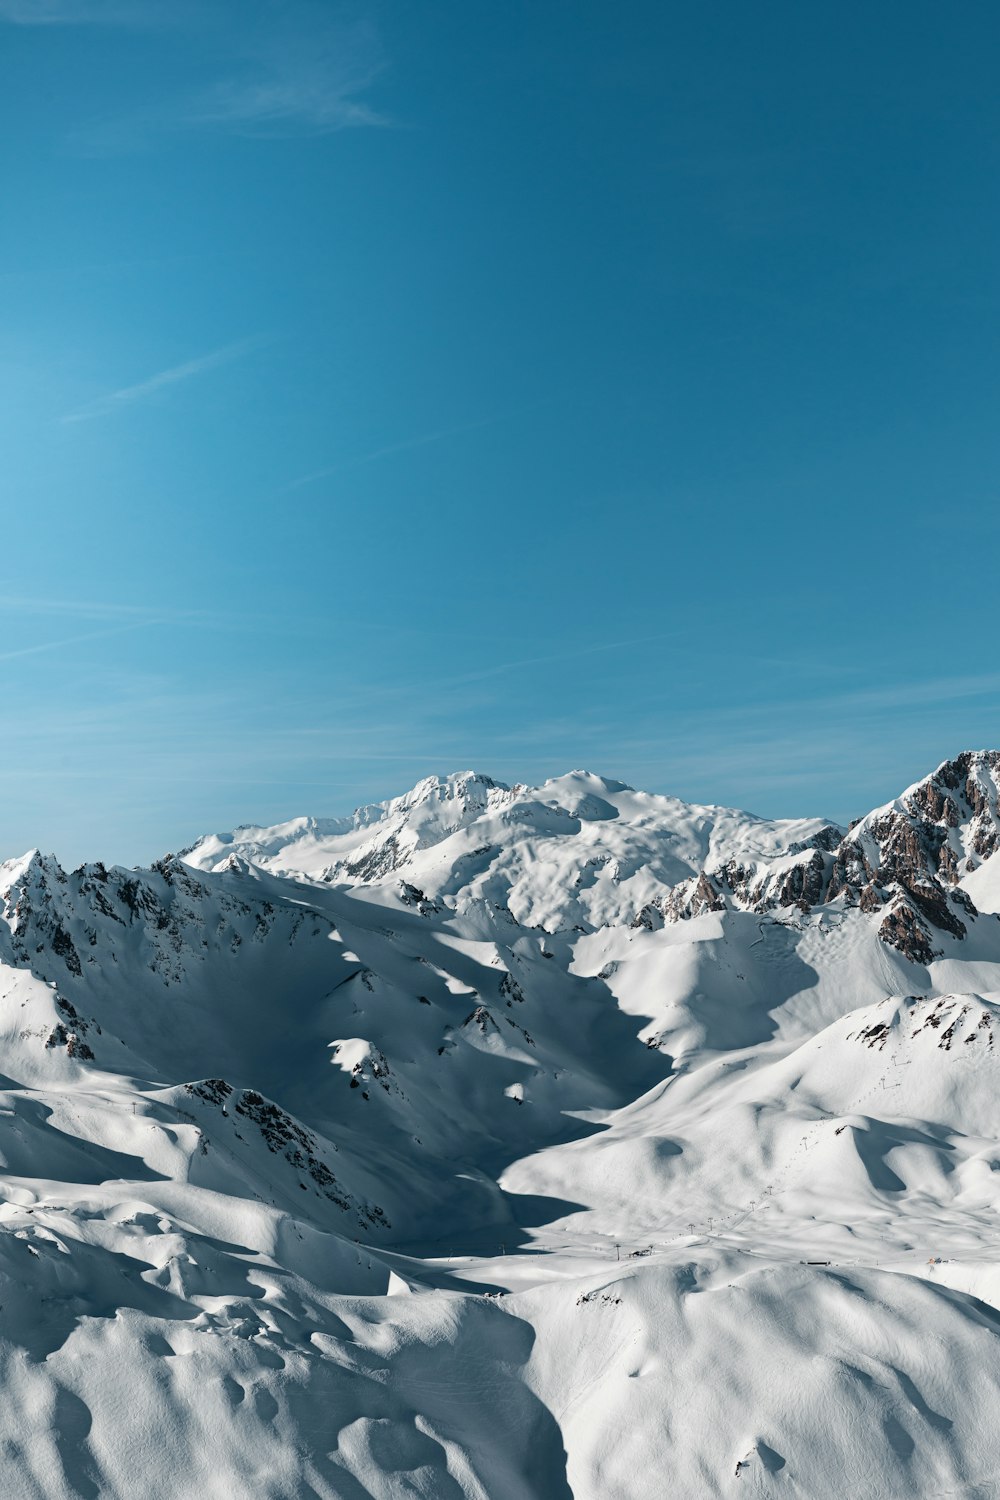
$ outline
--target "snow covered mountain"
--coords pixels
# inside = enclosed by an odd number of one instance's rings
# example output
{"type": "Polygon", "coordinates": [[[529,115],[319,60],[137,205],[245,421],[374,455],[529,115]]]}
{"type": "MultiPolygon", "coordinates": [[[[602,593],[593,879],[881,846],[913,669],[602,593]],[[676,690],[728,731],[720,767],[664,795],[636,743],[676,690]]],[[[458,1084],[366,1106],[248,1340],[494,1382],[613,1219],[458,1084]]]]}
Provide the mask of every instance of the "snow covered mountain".
{"type": "Polygon", "coordinates": [[[361,810],[337,824],[302,819],[272,828],[246,828],[206,838],[181,855],[191,866],[207,870],[221,870],[233,855],[276,873],[305,875],[328,882],[371,885],[400,874],[443,899],[488,900],[491,892],[503,893],[516,920],[549,928],[631,920],[642,905],[708,866],[769,861],[781,853],[840,833],[817,819],[770,821],[731,809],[691,805],[669,797],[650,795],[581,770],[534,787],[507,787],[472,772],[422,782],[404,797],[361,810]]]}
{"type": "Polygon", "coordinates": [[[664,1494],[854,1497],[1000,1495],[1000,1461],[992,1431],[1000,1385],[1000,1274],[995,1270],[1000,1202],[1000,752],[966,752],[845,831],[821,819],[777,821],[644,793],[584,772],[511,788],[470,772],[422,782],[408,794],[337,820],[306,819],[210,836],[145,870],[61,867],[36,851],[0,866],[0,1350],[3,1496],[324,1497],[644,1500],[664,1494]]]}

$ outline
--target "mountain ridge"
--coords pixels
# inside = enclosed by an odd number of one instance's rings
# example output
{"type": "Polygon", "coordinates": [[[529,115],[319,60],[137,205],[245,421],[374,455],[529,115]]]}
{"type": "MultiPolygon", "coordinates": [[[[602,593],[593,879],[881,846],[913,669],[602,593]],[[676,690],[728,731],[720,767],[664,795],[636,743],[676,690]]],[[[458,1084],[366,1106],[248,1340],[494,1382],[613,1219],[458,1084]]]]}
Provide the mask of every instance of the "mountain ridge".
{"type": "Polygon", "coordinates": [[[1000,1019],[1000,754],[964,751],[846,830],[820,819],[770,820],[647,794],[586,771],[512,788],[471,772],[434,779],[343,820],[301,819],[211,836],[142,870],[87,863],[70,872],[36,850],[0,866],[0,1374],[9,1398],[0,1416],[9,1493],[70,1499],[252,1495],[395,1500],[404,1492],[473,1500],[654,1500],[669,1472],[689,1494],[730,1494],[736,1481],[802,1500],[968,1492],[991,1475],[987,1433],[1000,1387],[998,1240],[1000,1131],[994,1123],[1000,1019]],[[122,1411],[122,1372],[135,1399],[122,1411]]]}
{"type": "MultiPolygon", "coordinates": [[[[522,782],[510,787],[473,772],[426,779],[405,795],[360,809],[348,820],[355,831],[377,829],[368,840],[338,859],[334,844],[313,839],[308,859],[294,860],[295,837],[281,844],[285,832],[317,831],[320,821],[312,819],[210,836],[196,842],[181,856],[198,868],[214,868],[224,848],[267,867],[327,880],[375,882],[409,868],[419,853],[481,820],[483,814],[537,804],[573,819],[622,821],[623,809],[604,798],[623,793],[643,810],[630,821],[648,826],[659,812],[659,834],[676,844],[685,823],[688,831],[721,825],[717,847],[704,846],[700,864],[688,849],[689,871],[628,916],[628,920],[679,919],[730,899],[759,912],[796,904],[806,909],[843,896],[870,911],[885,910],[881,931],[885,940],[923,962],[934,954],[934,931],[961,937],[965,916],[976,917],[978,909],[961,881],[1000,848],[1000,815],[997,810],[1000,751],[964,751],[906,789],[900,796],[855,820],[848,830],[821,819],[771,820],[731,808],[683,803],[679,799],[648,794],[584,771],[574,771],[531,788],[522,782]],[[460,816],[413,830],[411,813],[429,803],[460,803],[460,816]],[[748,862],[740,846],[767,828],[771,844],[748,862]],[[468,787],[488,788],[487,797],[468,798],[468,787]],[[253,841],[239,840],[240,832],[254,833],[253,841]]],[[[580,831],[565,823],[545,829],[552,837],[580,831]]]]}

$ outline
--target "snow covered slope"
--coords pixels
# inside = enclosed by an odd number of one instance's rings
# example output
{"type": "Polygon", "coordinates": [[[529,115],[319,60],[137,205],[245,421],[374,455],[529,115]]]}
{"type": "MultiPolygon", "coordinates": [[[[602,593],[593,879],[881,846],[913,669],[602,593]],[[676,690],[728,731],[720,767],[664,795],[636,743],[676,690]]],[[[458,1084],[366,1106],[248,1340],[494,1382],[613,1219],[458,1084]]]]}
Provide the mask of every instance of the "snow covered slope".
{"type": "Polygon", "coordinates": [[[500,1500],[652,1500],[661,1496],[1000,1496],[1000,1459],[993,1434],[1000,1386],[1000,1114],[999,754],[959,755],[845,832],[819,819],[779,822],[650,795],[580,771],[529,789],[464,772],[339,820],[306,819],[210,837],[146,870],[64,869],[38,851],[0,866],[0,1432],[4,1497],[454,1497],[500,1500]]]}
{"type": "Polygon", "coordinates": [[[246,828],[206,838],[181,855],[188,864],[204,870],[221,870],[233,855],[268,870],[336,882],[372,884],[400,874],[435,897],[487,898],[492,890],[508,892],[511,910],[519,921],[548,928],[630,920],[643,904],[701,870],[730,861],[763,861],[809,842],[829,826],[816,819],[769,821],[732,809],[691,805],[669,797],[651,795],[579,770],[534,788],[520,785],[510,788],[471,772],[423,781],[404,797],[363,809],[337,824],[301,819],[268,829],[246,828]]]}

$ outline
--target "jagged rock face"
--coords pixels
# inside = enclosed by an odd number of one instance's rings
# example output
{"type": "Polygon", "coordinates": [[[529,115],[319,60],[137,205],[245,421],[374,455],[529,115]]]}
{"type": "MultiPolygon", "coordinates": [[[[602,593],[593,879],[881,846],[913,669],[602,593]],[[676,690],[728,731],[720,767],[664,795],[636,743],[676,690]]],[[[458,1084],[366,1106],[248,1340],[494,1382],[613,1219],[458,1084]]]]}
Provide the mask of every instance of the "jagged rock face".
{"type": "MultiPolygon", "coordinates": [[[[668,920],[687,920],[711,912],[722,911],[725,907],[725,900],[716,885],[703,870],[696,878],[676,887],[656,905],[655,911],[668,920]]],[[[640,925],[652,925],[648,919],[640,925]]],[[[638,917],[632,925],[639,925],[638,917]]],[[[643,913],[648,913],[651,908],[645,908],[643,913]]]]}
{"type": "Polygon", "coordinates": [[[934,959],[935,953],[926,929],[921,923],[911,907],[904,903],[899,903],[885,917],[877,930],[882,941],[894,947],[915,963],[926,965],[934,959]]]}
{"type": "Polygon", "coordinates": [[[964,938],[968,927],[955,908],[975,918],[976,906],[957,885],[971,858],[991,853],[998,845],[997,795],[1000,784],[1000,754],[994,751],[968,752],[941,765],[934,774],[908,790],[896,803],[867,815],[853,828],[836,851],[824,899],[828,902],[842,896],[869,911],[890,908],[879,929],[882,938],[918,963],[927,963],[939,950],[934,932],[964,938]]]}
{"type": "Polygon", "coordinates": [[[987,858],[1000,847],[1000,815],[998,811],[998,789],[1000,785],[1000,751],[984,751],[980,752],[965,752],[953,761],[945,763],[938,771],[937,778],[943,787],[956,794],[971,810],[973,815],[969,830],[971,854],[981,859],[987,858]]]}
{"type": "Polygon", "coordinates": [[[360,855],[344,862],[341,868],[343,873],[352,879],[364,882],[368,882],[382,878],[403,866],[408,861],[409,851],[401,848],[396,836],[390,836],[380,843],[368,848],[360,855]]]}
{"type": "Polygon", "coordinates": [[[847,1034],[847,1041],[854,1040],[872,1050],[884,1051],[893,1040],[910,1044],[919,1035],[926,1032],[940,1051],[950,1051],[957,1042],[963,1047],[980,1045],[978,1049],[992,1054],[994,1048],[994,1030],[997,1020],[995,1007],[974,996],[946,994],[935,997],[910,995],[895,1004],[896,1016],[868,1023],[858,1030],[847,1034]],[[905,1022],[894,1031],[893,1019],[905,1022]]]}
{"type": "Polygon", "coordinates": [[[237,1091],[224,1079],[209,1079],[184,1085],[187,1094],[220,1111],[223,1117],[228,1117],[231,1109],[236,1116],[257,1126],[264,1144],[272,1155],[281,1155],[299,1176],[299,1186],[304,1192],[310,1190],[303,1178],[308,1178],[318,1192],[340,1209],[355,1214],[360,1225],[390,1227],[383,1211],[378,1205],[357,1201],[342,1189],[335,1175],[322,1157],[322,1150],[315,1137],[272,1101],[249,1089],[237,1091]]]}
{"type": "MultiPolygon", "coordinates": [[[[916,963],[927,964],[940,953],[941,934],[961,940],[967,933],[967,920],[977,917],[977,908],[958,882],[1000,846],[1000,751],[964,752],[888,805],[856,821],[846,836],[829,826],[773,860],[751,863],[732,860],[677,886],[652,909],[668,921],[681,920],[730,902],[738,908],[764,913],[791,906],[807,912],[834,902],[858,907],[867,914],[885,913],[877,928],[880,938],[916,963]]],[[[650,926],[649,907],[636,924],[650,926]]]]}
{"type": "Polygon", "coordinates": [[[819,848],[803,849],[790,859],[774,862],[774,867],[745,866],[732,861],[714,873],[718,881],[729,890],[741,906],[762,913],[793,905],[805,911],[822,900],[827,887],[829,862],[819,848]]]}
{"type": "Polygon", "coordinates": [[[843,838],[843,830],[834,824],[828,824],[804,841],[793,843],[789,846],[788,854],[796,854],[812,849],[831,852],[840,845],[843,838]]]}
{"type": "Polygon", "coordinates": [[[0,893],[0,911],[10,934],[11,957],[56,985],[68,975],[81,979],[88,967],[100,967],[101,962],[117,962],[116,948],[142,943],[147,968],[167,985],[181,982],[185,957],[202,958],[211,947],[220,944],[236,952],[244,940],[230,919],[255,918],[254,936],[261,941],[269,932],[275,908],[266,898],[252,901],[223,889],[212,891],[183,863],[171,857],[156,862],[148,871],[107,870],[102,863],[85,865],[68,875],[54,858],[34,853],[12,871],[0,893]],[[212,928],[206,924],[206,908],[212,909],[212,928]]]}

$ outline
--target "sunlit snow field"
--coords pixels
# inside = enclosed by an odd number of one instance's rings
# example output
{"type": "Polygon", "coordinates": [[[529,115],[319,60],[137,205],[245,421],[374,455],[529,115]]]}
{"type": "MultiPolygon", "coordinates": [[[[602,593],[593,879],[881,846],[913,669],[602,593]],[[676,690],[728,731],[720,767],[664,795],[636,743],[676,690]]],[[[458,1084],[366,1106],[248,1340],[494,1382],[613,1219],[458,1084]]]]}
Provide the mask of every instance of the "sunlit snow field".
{"type": "Polygon", "coordinates": [[[61,868],[37,853],[2,866],[0,1116],[0,1492],[5,1496],[431,1500],[635,1500],[744,1494],[821,1500],[1000,1495],[1000,1113],[1000,872],[997,757],[960,757],[846,834],[817,819],[782,823],[648,795],[579,771],[536,788],[506,788],[470,774],[422,783],[408,796],[336,822],[310,820],[213,836],[146,871],[61,868]]]}

